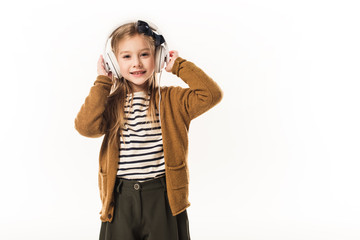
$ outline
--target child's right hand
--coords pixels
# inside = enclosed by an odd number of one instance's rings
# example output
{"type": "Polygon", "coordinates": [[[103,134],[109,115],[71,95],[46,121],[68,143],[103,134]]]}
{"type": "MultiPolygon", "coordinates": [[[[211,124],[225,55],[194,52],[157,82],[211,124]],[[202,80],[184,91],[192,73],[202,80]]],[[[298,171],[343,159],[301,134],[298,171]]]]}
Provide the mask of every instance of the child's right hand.
{"type": "Polygon", "coordinates": [[[97,65],[97,71],[98,75],[104,75],[112,79],[112,73],[111,71],[107,72],[106,73],[104,60],[102,55],[100,55],[97,65]]]}

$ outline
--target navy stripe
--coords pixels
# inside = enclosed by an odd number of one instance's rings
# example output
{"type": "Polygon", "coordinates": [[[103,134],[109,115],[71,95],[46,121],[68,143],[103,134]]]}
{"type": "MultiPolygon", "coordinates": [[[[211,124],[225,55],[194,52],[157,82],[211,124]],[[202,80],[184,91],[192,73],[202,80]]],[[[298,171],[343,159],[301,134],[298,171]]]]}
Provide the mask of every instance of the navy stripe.
{"type": "MultiPolygon", "coordinates": [[[[132,113],[131,111],[130,114],[134,114],[136,112],[143,112],[147,111],[148,108],[147,108],[143,110],[137,109],[135,109],[132,113]]],[[[128,111],[124,111],[124,113],[129,113],[128,111]]]]}
{"type": "Polygon", "coordinates": [[[127,148],[125,149],[123,148],[118,149],[121,151],[134,150],[138,150],[149,149],[161,146],[163,146],[163,144],[157,144],[159,145],[155,145],[150,147],[143,147],[135,148],[137,147],[127,148]]]}
{"type": "Polygon", "coordinates": [[[134,106],[141,106],[146,107],[149,105],[138,103],[133,103],[132,106],[128,105],[124,106],[126,108],[134,106]]]}
{"type": "Polygon", "coordinates": [[[159,120],[154,121],[156,122],[153,121],[147,122],[146,121],[142,122],[138,122],[134,124],[128,124],[126,123],[127,126],[132,126],[132,127],[136,126],[140,124],[144,124],[155,123],[159,122],[159,120]]]}
{"type": "Polygon", "coordinates": [[[139,175],[148,175],[154,173],[164,172],[164,170],[159,170],[157,171],[153,171],[146,173],[132,173],[126,174],[118,175],[119,177],[124,176],[139,175]]]}
{"type": "Polygon", "coordinates": [[[125,140],[125,144],[136,143],[148,143],[161,141],[163,139],[156,139],[158,140],[153,140],[141,141],[137,141],[131,140],[126,142],[125,140]]]}
{"type": "Polygon", "coordinates": [[[125,131],[128,130],[136,132],[143,131],[147,131],[152,130],[161,129],[160,125],[159,127],[146,128],[142,128],[137,130],[130,129],[132,128],[124,129],[123,128],[121,129],[125,131]]]}
{"type": "MultiPolygon", "coordinates": [[[[145,99],[144,97],[135,97],[132,99],[137,100],[148,101],[151,99],[149,98],[145,99]]],[[[124,101],[127,102],[131,102],[131,100],[132,98],[129,99],[124,101]]]]}
{"type": "MultiPolygon", "coordinates": [[[[134,118],[126,118],[126,117],[123,119],[130,120],[135,120],[137,118],[146,117],[146,115],[137,115],[139,116],[135,116],[134,118]]],[[[157,116],[159,116],[158,112],[156,115],[157,116]]]]}
{"type": "Polygon", "coordinates": [[[150,152],[139,154],[124,155],[120,155],[120,159],[122,157],[133,157],[142,156],[158,153],[163,152],[163,150],[158,151],[150,152]]]}
{"type": "Polygon", "coordinates": [[[162,159],[164,156],[160,156],[162,157],[148,159],[135,161],[126,162],[122,162],[122,160],[120,164],[132,164],[137,163],[150,162],[156,160],[162,159]]]}
{"type": "Polygon", "coordinates": [[[142,169],[153,167],[158,167],[166,164],[164,163],[160,163],[162,164],[154,165],[150,165],[142,167],[127,168],[118,168],[118,170],[122,170],[123,171],[127,170],[142,169]]]}
{"type": "Polygon", "coordinates": [[[122,135],[125,137],[134,136],[139,137],[154,136],[158,136],[163,135],[161,133],[158,133],[154,134],[143,134],[145,135],[132,134],[124,135],[126,134],[122,135]]]}

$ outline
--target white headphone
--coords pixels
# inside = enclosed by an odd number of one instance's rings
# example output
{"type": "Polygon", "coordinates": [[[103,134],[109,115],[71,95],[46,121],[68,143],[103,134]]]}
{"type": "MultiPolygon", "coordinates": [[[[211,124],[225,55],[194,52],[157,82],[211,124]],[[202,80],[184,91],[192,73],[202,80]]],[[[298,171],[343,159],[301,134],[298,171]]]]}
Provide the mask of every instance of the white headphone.
{"type": "MultiPolygon", "coordinates": [[[[155,48],[155,72],[159,74],[164,67],[166,61],[166,64],[168,64],[169,58],[168,48],[167,44],[165,40],[158,29],[154,24],[150,22],[146,22],[139,20],[138,19],[138,24],[142,22],[149,26],[151,28],[152,32],[155,32],[155,35],[161,36],[163,39],[165,41],[155,48]]],[[[105,48],[104,55],[105,70],[108,72],[111,71],[114,75],[116,77],[119,79],[122,77],[118,63],[115,55],[112,49],[111,43],[112,37],[109,37],[106,42],[105,48]]]]}

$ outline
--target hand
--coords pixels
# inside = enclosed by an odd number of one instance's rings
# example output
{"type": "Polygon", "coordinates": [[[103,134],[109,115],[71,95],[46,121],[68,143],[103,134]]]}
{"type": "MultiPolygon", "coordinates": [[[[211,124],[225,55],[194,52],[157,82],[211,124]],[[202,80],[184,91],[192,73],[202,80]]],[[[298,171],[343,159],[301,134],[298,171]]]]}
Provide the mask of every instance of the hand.
{"type": "Polygon", "coordinates": [[[171,72],[172,70],[172,68],[177,57],[179,57],[178,52],[175,50],[173,50],[169,52],[170,59],[167,65],[166,66],[165,70],[168,72],[171,72]]]}
{"type": "Polygon", "coordinates": [[[97,71],[98,75],[104,75],[110,78],[111,80],[112,78],[112,73],[111,71],[107,72],[106,73],[104,60],[102,55],[101,54],[97,64],[97,71]]]}

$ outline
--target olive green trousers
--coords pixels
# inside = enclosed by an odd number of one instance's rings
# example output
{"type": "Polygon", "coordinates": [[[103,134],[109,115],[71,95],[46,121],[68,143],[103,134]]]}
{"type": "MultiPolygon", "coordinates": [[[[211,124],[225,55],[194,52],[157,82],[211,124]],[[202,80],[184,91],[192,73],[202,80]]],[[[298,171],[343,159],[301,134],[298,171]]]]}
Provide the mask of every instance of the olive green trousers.
{"type": "Polygon", "coordinates": [[[190,240],[188,215],[186,210],[175,216],[172,216],[168,200],[165,176],[144,182],[140,182],[133,180],[128,180],[117,178],[114,190],[115,203],[114,214],[112,222],[101,222],[101,226],[99,239],[102,240],[190,240]]]}

